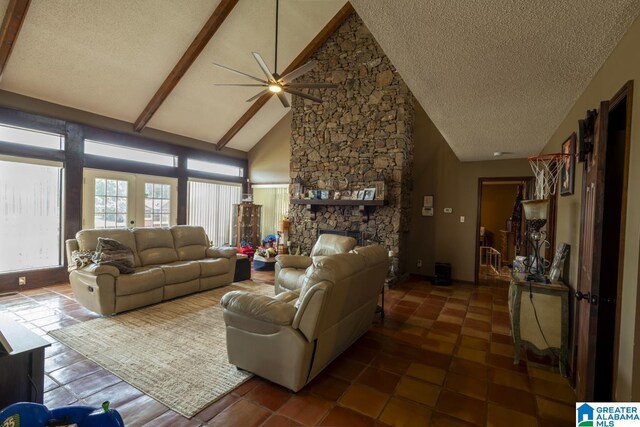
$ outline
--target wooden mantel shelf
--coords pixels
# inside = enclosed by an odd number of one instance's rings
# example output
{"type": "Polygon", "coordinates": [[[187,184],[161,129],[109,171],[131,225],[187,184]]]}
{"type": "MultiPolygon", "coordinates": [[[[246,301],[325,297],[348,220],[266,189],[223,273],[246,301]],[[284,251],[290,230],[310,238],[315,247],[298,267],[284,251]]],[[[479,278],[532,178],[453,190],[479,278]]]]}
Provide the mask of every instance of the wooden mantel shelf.
{"type": "Polygon", "coordinates": [[[291,204],[301,205],[305,205],[311,216],[311,219],[315,220],[317,210],[319,206],[357,206],[362,216],[362,221],[366,223],[369,219],[370,210],[374,209],[379,206],[383,206],[387,204],[386,200],[360,200],[342,199],[338,200],[330,199],[291,199],[291,204]]]}

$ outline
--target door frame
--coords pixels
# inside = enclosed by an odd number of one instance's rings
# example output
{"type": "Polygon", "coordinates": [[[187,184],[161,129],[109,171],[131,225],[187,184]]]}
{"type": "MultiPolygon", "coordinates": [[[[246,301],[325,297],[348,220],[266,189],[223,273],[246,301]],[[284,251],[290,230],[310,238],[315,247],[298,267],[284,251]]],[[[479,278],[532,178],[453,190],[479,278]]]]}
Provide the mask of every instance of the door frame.
{"type": "Polygon", "coordinates": [[[145,202],[144,191],[144,184],[147,182],[162,184],[166,184],[170,186],[170,225],[176,225],[178,213],[178,178],[173,177],[123,172],[109,170],[89,168],[83,168],[83,192],[82,215],[82,228],[96,228],[91,219],[94,214],[94,209],[95,187],[87,181],[100,177],[111,179],[126,180],[129,184],[128,207],[128,213],[129,217],[127,223],[128,228],[137,227],[144,227],[145,202]],[[130,224],[132,219],[135,224],[130,224]],[[93,223],[93,227],[88,226],[93,223]]]}
{"type": "MultiPolygon", "coordinates": [[[[618,277],[615,286],[616,298],[615,319],[612,348],[613,354],[611,365],[612,372],[610,388],[611,398],[615,399],[615,392],[617,384],[618,360],[619,354],[621,307],[620,298],[622,294],[624,271],[625,239],[628,199],[628,183],[630,156],[633,97],[633,81],[631,80],[625,83],[608,102],[603,100],[599,105],[607,103],[608,107],[606,119],[608,123],[612,112],[626,101],[626,109],[624,147],[624,160],[621,197],[620,234],[617,271],[618,277]]],[[[577,375],[578,369],[579,343],[578,339],[580,328],[586,327],[580,323],[580,311],[576,303],[574,322],[572,334],[574,338],[573,347],[574,353],[572,358],[573,366],[571,379],[578,393],[577,375]]],[[[576,284],[576,290],[580,290],[580,270],[584,256],[583,251],[584,238],[581,225],[581,230],[579,238],[580,248],[578,263],[578,280],[576,284]]],[[[587,383],[585,391],[586,395],[577,398],[592,400],[596,381],[594,377],[591,383],[587,383]]],[[[587,365],[593,364],[594,371],[601,367],[596,366],[595,353],[587,352],[586,361],[587,365]]],[[[600,270],[591,278],[600,281],[597,289],[598,297],[602,296],[603,290],[600,270]]],[[[600,316],[598,316],[598,321],[593,324],[595,331],[589,331],[589,339],[597,339],[600,316]]],[[[583,197],[581,201],[581,216],[584,215],[584,177],[583,179],[583,197]]],[[[587,321],[590,327],[594,314],[592,306],[587,321]]],[[[607,158],[598,160],[606,167],[607,158]]],[[[603,186],[598,191],[605,192],[605,187],[603,186]]],[[[604,133],[608,138],[608,128],[604,133]]],[[[604,228],[604,224],[600,224],[600,228],[604,228]]],[[[603,256],[600,254],[600,263],[603,256]]]]}
{"type": "Polygon", "coordinates": [[[626,100],[626,110],[625,145],[622,198],[622,202],[620,228],[620,241],[618,265],[618,281],[616,285],[616,299],[617,297],[615,320],[613,358],[612,395],[615,399],[615,392],[617,384],[618,358],[619,354],[620,332],[621,310],[622,305],[619,300],[622,294],[624,267],[625,243],[627,217],[628,195],[628,182],[630,157],[632,114],[634,81],[630,79],[610,100],[609,114],[618,107],[626,100]]]}
{"type": "MultiPolygon", "coordinates": [[[[477,208],[476,217],[475,255],[474,285],[479,285],[479,270],[480,264],[479,265],[480,246],[479,248],[480,240],[481,214],[482,208],[482,192],[483,184],[489,182],[500,182],[521,181],[525,183],[525,186],[531,186],[535,177],[531,176],[520,176],[516,177],[488,177],[478,178],[477,208]]],[[[532,189],[528,188],[526,192],[530,193],[532,189]]]]}

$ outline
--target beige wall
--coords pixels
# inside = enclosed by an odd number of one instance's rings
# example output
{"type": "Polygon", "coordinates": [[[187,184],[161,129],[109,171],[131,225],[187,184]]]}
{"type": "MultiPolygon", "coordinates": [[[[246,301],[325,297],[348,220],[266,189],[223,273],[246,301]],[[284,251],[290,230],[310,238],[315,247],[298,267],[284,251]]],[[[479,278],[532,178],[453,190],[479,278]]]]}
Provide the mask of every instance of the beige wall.
{"type": "Polygon", "coordinates": [[[0,106],[68,121],[87,125],[102,129],[119,132],[124,134],[139,135],[155,140],[211,152],[219,153],[228,156],[239,158],[247,158],[247,153],[226,147],[217,152],[215,144],[171,133],[150,128],[146,128],[140,133],[135,132],[131,123],[64,106],[6,91],[0,90],[0,106]]]}
{"type": "MultiPolygon", "coordinates": [[[[630,160],[628,183],[628,199],[624,254],[624,267],[622,296],[619,300],[622,305],[622,312],[618,366],[615,397],[618,401],[640,400],[640,319],[637,314],[640,296],[637,292],[640,278],[638,273],[640,232],[640,127],[640,58],[639,50],[640,42],[640,19],[637,19],[564,119],[545,147],[544,152],[559,152],[562,141],[572,133],[577,131],[578,120],[584,118],[587,109],[599,108],[600,101],[609,99],[629,80],[634,80],[635,88],[632,121],[630,160]]],[[[578,269],[578,252],[582,175],[583,164],[577,163],[575,196],[559,197],[557,242],[568,242],[572,247],[570,283],[575,289],[578,269]]]]}
{"type": "Polygon", "coordinates": [[[514,177],[531,176],[532,172],[526,159],[484,161],[480,162],[460,162],[438,130],[424,111],[417,106],[414,133],[414,175],[412,205],[411,231],[409,235],[409,252],[406,257],[408,272],[417,274],[434,275],[434,262],[448,262],[452,264],[452,274],[454,279],[465,281],[474,281],[478,191],[478,179],[482,177],[514,177]],[[424,217],[420,214],[424,195],[434,195],[434,217],[424,217]],[[444,214],[443,208],[453,208],[452,214],[444,214]],[[417,259],[422,260],[422,268],[417,267],[417,259]],[[465,223],[460,222],[460,216],[465,216],[465,223]]]}
{"type": "Polygon", "coordinates": [[[248,157],[249,178],[253,184],[280,183],[290,183],[289,173],[290,153],[291,124],[292,114],[290,111],[249,151],[248,157]]]}

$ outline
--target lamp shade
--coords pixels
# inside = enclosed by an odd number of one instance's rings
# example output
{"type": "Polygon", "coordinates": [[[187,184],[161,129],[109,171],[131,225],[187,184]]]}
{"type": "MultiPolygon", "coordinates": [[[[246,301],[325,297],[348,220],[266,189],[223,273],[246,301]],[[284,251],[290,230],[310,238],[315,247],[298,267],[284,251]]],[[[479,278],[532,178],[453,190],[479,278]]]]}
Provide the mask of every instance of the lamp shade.
{"type": "Polygon", "coordinates": [[[524,211],[525,219],[530,220],[547,220],[548,204],[548,199],[543,199],[541,200],[524,200],[521,202],[523,206],[524,211]]]}

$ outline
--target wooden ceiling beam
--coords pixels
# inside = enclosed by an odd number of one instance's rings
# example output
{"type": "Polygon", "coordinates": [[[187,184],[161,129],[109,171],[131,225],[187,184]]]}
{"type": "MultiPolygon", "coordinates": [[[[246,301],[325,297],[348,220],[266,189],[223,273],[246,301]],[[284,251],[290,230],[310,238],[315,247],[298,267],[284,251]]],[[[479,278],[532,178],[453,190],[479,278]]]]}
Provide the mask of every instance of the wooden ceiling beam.
{"type": "Polygon", "coordinates": [[[208,20],[194,39],[183,55],[149,102],[134,124],[135,131],[140,132],[148,123],[156,112],[203,50],[239,1],[240,0],[222,0],[208,20]]]}
{"type": "Polygon", "coordinates": [[[25,18],[30,4],[30,0],[10,0],[0,29],[0,79],[7,64],[25,18]]]}
{"type": "MultiPolygon", "coordinates": [[[[353,7],[348,1],[304,49],[300,53],[279,75],[283,76],[301,66],[308,60],[344,22],[354,11],[353,7]]],[[[251,106],[218,142],[216,146],[219,151],[231,141],[231,140],[251,119],[267,102],[274,93],[269,92],[256,100],[251,106]]]]}

